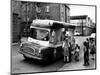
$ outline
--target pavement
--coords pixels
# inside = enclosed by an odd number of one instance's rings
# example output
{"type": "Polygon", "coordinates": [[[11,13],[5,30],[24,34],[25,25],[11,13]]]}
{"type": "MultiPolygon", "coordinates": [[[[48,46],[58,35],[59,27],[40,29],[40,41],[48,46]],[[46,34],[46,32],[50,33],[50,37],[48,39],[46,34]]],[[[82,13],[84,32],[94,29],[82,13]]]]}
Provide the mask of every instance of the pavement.
{"type": "Polygon", "coordinates": [[[95,60],[93,60],[91,59],[92,57],[90,54],[90,60],[89,61],[90,65],[88,66],[83,66],[84,62],[83,58],[81,57],[79,62],[73,61],[70,63],[68,63],[63,66],[62,65],[62,69],[61,67],[58,71],[61,71],[68,70],[66,71],[71,70],[85,70],[92,69],[96,69],[96,67],[95,60]]]}
{"type": "Polygon", "coordinates": [[[23,55],[22,55],[18,53],[18,51],[19,47],[20,49],[19,44],[15,43],[17,44],[12,44],[11,49],[12,55],[11,59],[12,57],[11,64],[11,73],[15,73],[13,74],[18,73],[31,73],[42,72],[46,72],[59,71],[63,71],[67,70],[65,71],[72,70],[76,70],[91,69],[95,69],[96,67],[96,61],[91,59],[92,57],[90,54],[90,61],[89,59],[90,65],[88,66],[83,66],[83,61],[84,63],[83,56],[83,48],[82,50],[83,47],[82,42],[88,37],[75,37],[75,38],[77,42],[80,46],[81,47],[80,52],[80,58],[79,62],[74,61],[74,60],[70,63],[65,63],[64,64],[63,59],[58,60],[50,64],[46,65],[42,65],[38,62],[33,61],[35,60],[28,61],[24,59],[23,55]]]}
{"type": "Polygon", "coordinates": [[[86,69],[84,70],[89,69],[96,69],[96,61],[95,60],[97,59],[92,60],[92,56],[90,54],[89,59],[89,61],[90,65],[88,66],[83,66],[84,62],[83,55],[83,41],[85,41],[87,37],[88,37],[90,36],[83,37],[79,36],[81,37],[76,36],[75,39],[77,41],[77,45],[78,43],[81,48],[80,51],[80,58],[79,62],[77,62],[74,60],[70,63],[68,63],[61,67],[58,71],[61,71],[68,70],[66,71],[71,70],[82,70],[86,69]]]}

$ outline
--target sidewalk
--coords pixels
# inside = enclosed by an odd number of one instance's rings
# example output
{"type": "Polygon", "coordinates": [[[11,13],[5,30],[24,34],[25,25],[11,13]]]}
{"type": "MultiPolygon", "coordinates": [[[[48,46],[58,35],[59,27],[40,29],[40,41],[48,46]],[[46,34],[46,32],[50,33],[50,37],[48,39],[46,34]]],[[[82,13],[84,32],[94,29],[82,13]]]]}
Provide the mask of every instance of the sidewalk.
{"type": "Polygon", "coordinates": [[[84,61],[82,57],[81,58],[79,62],[72,61],[71,63],[67,63],[58,70],[58,71],[69,70],[81,70],[92,69],[96,69],[96,67],[95,62],[96,64],[95,60],[92,60],[91,57],[91,55],[89,61],[90,65],[88,66],[83,66],[84,61]]]}

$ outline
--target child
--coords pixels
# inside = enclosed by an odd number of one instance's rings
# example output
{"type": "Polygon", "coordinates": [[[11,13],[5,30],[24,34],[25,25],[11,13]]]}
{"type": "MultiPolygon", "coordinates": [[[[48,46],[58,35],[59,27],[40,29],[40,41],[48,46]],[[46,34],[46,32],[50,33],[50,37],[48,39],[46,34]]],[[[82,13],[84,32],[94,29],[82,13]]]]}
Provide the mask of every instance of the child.
{"type": "Polygon", "coordinates": [[[79,55],[80,47],[77,43],[76,45],[75,50],[75,60],[78,61],[79,61],[79,55]]]}

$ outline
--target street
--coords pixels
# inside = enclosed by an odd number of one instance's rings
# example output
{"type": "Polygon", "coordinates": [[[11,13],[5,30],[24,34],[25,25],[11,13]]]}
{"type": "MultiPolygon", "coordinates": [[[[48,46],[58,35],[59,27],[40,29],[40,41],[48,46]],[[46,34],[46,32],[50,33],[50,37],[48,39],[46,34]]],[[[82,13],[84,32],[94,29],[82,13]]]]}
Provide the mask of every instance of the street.
{"type": "Polygon", "coordinates": [[[96,67],[95,62],[96,61],[91,59],[91,54],[90,57],[90,61],[89,59],[90,65],[88,66],[83,66],[83,61],[84,63],[83,57],[83,53],[82,46],[83,48],[82,44],[84,43],[82,43],[86,38],[87,37],[76,36],[75,38],[77,42],[80,46],[81,47],[80,52],[80,58],[79,62],[77,62],[73,60],[72,61],[71,63],[65,63],[64,64],[63,59],[58,60],[52,63],[47,65],[43,65],[38,62],[34,62],[34,60],[28,61],[24,59],[23,55],[22,55],[18,53],[19,45],[12,45],[11,49],[12,47],[12,58],[11,56],[12,60],[11,62],[12,62],[11,70],[13,70],[10,72],[15,73],[28,73],[32,72],[30,73],[39,72],[46,72],[50,71],[48,72],[53,71],[62,71],[67,70],[65,71],[69,70],[73,70],[88,69],[95,69],[96,67]]]}

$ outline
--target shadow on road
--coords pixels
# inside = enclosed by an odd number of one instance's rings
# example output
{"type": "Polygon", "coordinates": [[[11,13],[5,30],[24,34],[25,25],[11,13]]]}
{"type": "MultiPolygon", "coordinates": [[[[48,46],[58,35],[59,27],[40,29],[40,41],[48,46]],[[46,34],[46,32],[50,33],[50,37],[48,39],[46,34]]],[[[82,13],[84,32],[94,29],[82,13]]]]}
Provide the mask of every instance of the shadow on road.
{"type": "Polygon", "coordinates": [[[40,61],[35,59],[31,59],[27,60],[25,59],[20,61],[23,63],[28,64],[32,66],[33,65],[34,66],[35,65],[40,67],[44,67],[49,66],[53,64],[54,64],[58,65],[55,63],[61,63],[59,64],[63,66],[64,64],[62,59],[57,60],[53,61],[40,61]]]}

